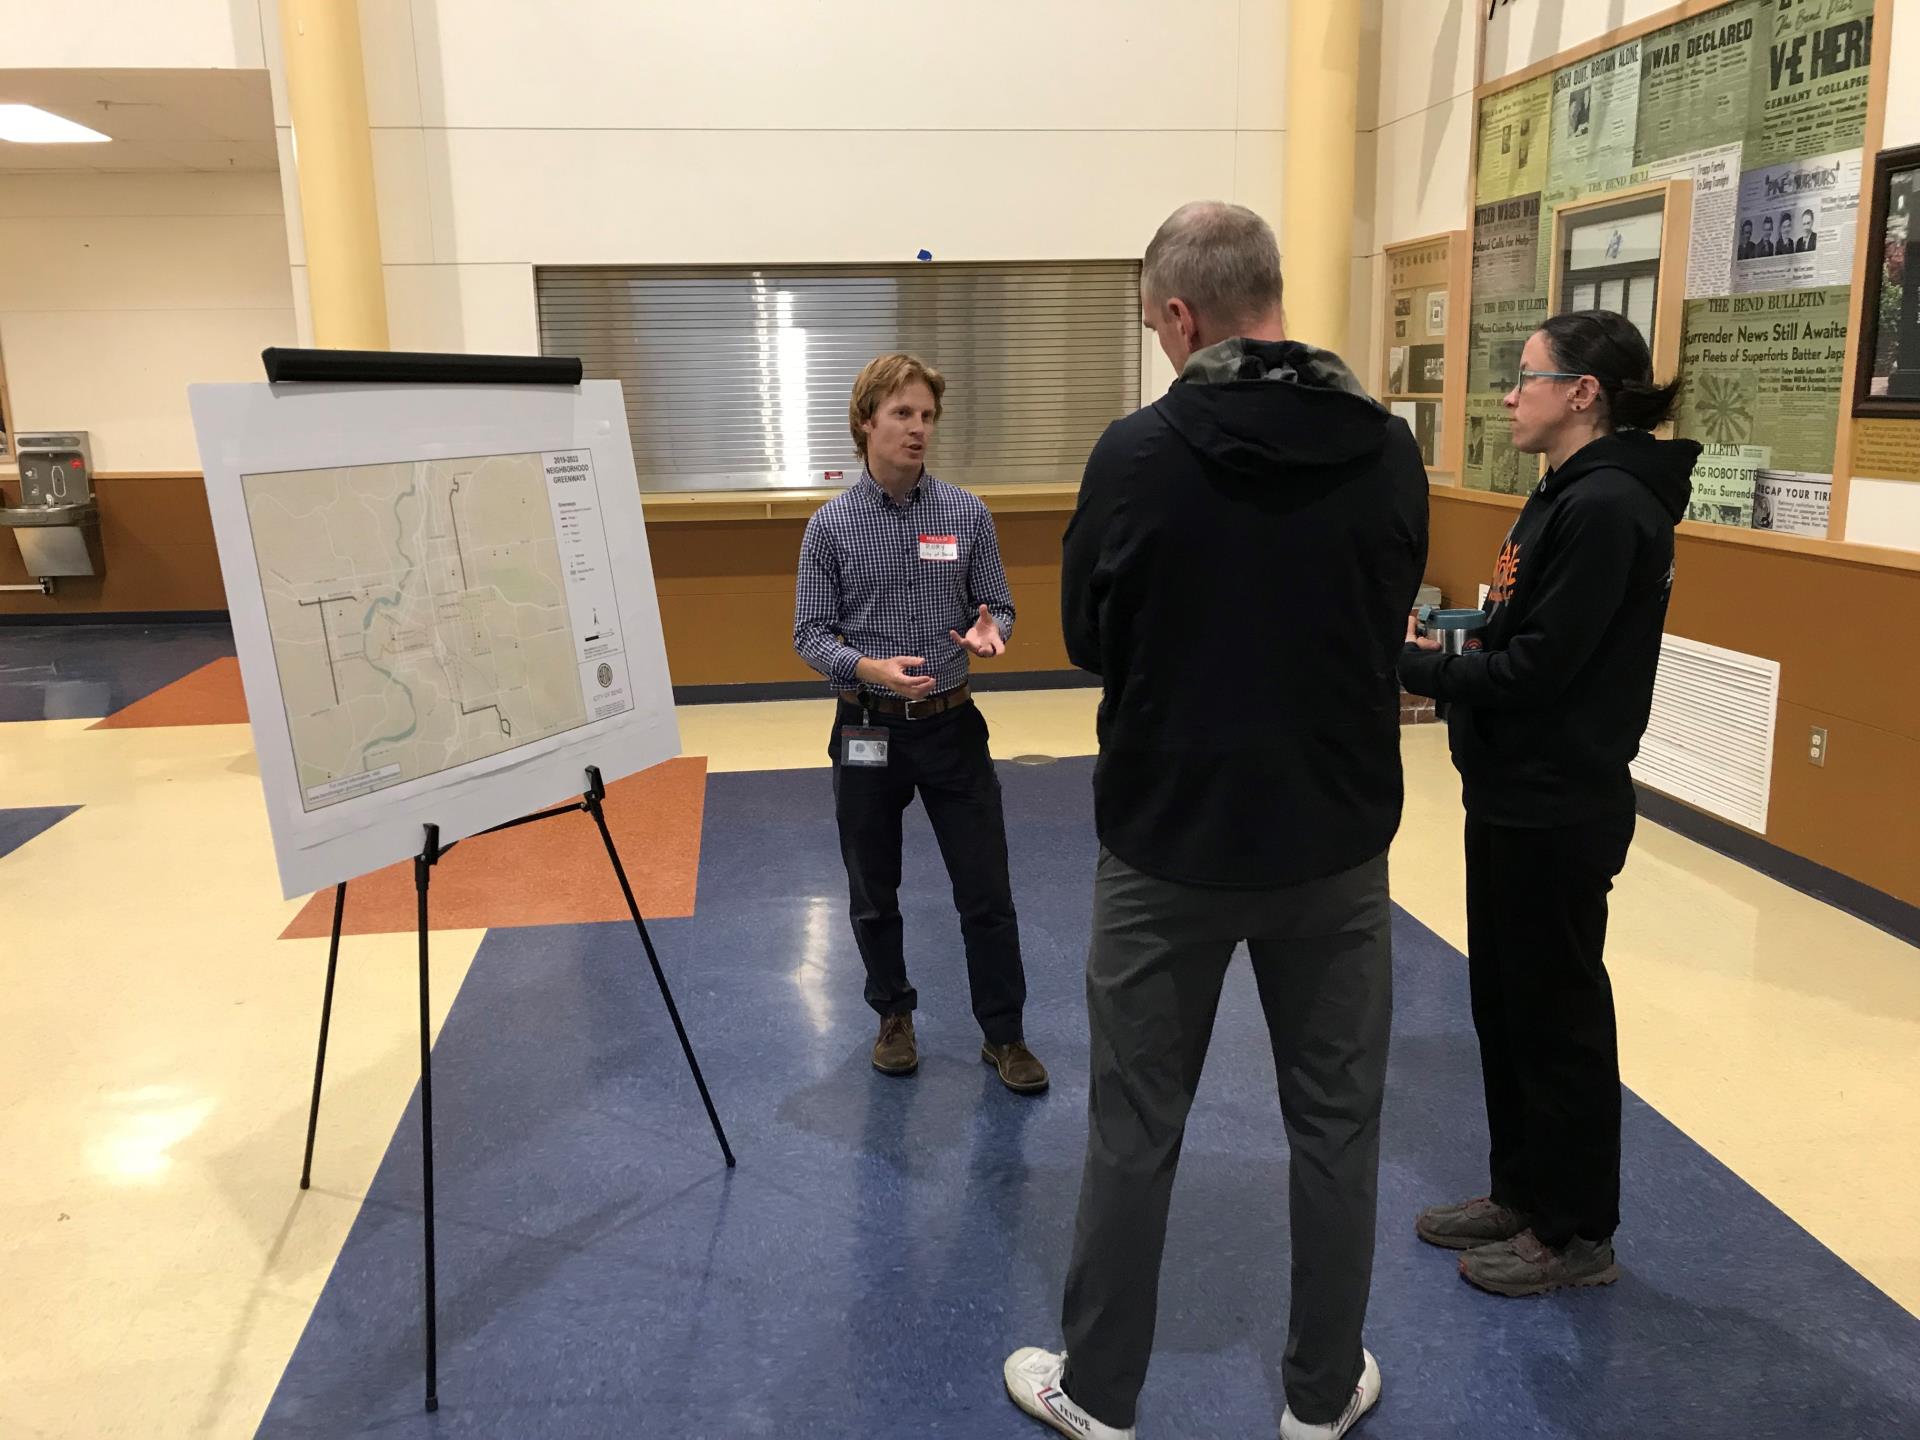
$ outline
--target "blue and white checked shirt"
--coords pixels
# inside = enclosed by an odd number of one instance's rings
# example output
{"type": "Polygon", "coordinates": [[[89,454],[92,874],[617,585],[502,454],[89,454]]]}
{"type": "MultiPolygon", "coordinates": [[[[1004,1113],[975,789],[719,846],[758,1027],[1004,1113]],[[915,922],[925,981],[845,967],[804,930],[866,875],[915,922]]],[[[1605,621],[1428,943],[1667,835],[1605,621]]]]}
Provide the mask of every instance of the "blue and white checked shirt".
{"type": "Polygon", "coordinates": [[[949,632],[971,630],[983,603],[1010,641],[1015,613],[990,514],[977,496],[924,474],[904,504],[897,505],[864,469],[861,479],[813,515],[805,530],[798,567],[794,645],[796,652],[837,690],[857,689],[856,666],[860,658],[923,657],[927,663],[916,672],[934,676],[933,694],[944,693],[967,681],[969,652],[952,641],[949,632]],[[921,537],[952,537],[957,543],[957,560],[921,559],[921,537]]]}

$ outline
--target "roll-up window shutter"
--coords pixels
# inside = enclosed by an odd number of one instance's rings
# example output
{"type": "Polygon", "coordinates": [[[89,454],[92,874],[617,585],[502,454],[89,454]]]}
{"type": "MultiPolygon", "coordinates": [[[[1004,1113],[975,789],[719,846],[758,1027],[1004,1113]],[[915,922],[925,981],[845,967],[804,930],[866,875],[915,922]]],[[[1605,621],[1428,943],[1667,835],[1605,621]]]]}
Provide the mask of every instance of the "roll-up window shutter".
{"type": "Polygon", "coordinates": [[[847,405],[854,379],[867,360],[891,350],[908,350],[945,373],[949,385],[928,468],[948,482],[970,486],[1078,482],[1090,448],[1108,423],[1139,404],[1141,345],[1137,262],[757,267],[540,267],[536,273],[543,353],[580,356],[588,377],[621,380],[641,489],[657,491],[817,488],[852,478],[860,465],[847,428],[847,405]]]}

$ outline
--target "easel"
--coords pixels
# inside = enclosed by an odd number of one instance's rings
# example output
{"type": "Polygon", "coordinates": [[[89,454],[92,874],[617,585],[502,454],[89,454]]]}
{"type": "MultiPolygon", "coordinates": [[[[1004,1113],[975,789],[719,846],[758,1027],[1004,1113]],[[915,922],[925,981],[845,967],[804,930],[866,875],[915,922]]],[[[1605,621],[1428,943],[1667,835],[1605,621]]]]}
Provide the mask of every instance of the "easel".
{"type": "MultiPolygon", "coordinates": [[[[429,383],[578,384],[583,370],[577,359],[269,349],[262,354],[269,382],[306,381],[373,383],[406,380],[429,383]]],[[[421,852],[413,859],[417,907],[421,1081],[425,1342],[425,1410],[438,1409],[435,1215],[433,1159],[428,899],[432,868],[458,844],[440,845],[438,824],[426,823],[421,852]]],[[[728,1168],[736,1163],[604,815],[605,786],[597,765],[585,767],[586,788],[579,801],[511,820],[477,833],[490,834],[583,811],[593,816],[728,1168]]],[[[336,884],[328,964],[300,1189],[309,1189],[346,894],[347,881],[336,884]]]]}

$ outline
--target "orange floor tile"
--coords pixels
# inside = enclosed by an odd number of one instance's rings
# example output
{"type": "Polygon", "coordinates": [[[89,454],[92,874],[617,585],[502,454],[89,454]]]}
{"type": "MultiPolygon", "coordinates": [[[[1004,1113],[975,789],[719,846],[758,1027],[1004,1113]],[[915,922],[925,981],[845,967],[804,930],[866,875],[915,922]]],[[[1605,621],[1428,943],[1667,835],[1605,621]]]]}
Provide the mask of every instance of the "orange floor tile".
{"type": "Polygon", "coordinates": [[[91,729],[110,729],[247,723],[248,717],[237,659],[226,657],[214,661],[95,723],[91,729]]]}
{"type": "MultiPolygon", "coordinates": [[[[430,888],[430,927],[448,930],[626,920],[630,916],[596,826],[585,812],[464,841],[435,866],[430,888]]],[[[694,913],[706,776],[705,758],[681,757],[611,784],[604,805],[609,827],[645,919],[686,917],[694,913]]],[[[403,933],[417,928],[417,905],[412,862],[403,862],[349,882],[343,921],[343,934],[403,933]]],[[[311,938],[330,934],[334,891],[313,894],[282,935],[283,939],[311,938]]]]}

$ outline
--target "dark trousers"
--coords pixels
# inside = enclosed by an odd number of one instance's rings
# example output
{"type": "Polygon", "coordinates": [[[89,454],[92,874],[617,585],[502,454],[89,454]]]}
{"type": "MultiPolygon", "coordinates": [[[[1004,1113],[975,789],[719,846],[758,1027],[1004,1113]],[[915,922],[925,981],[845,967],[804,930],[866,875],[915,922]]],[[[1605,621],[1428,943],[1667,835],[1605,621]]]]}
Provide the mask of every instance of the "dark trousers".
{"type": "Polygon", "coordinates": [[[989,732],[983,715],[971,703],[918,721],[872,714],[866,723],[889,732],[889,762],[884,768],[844,765],[840,727],[863,724],[861,709],[842,701],[830,744],[838,830],[849,881],[851,923],[866,972],[865,1000],[881,1017],[913,1012],[918,997],[907,976],[898,892],[902,867],[902,816],[917,792],[923,802],[945,863],[962,928],[974,1014],[988,1042],[1002,1044],[1021,1039],[1026,988],[1010,879],[1000,782],[988,749],[989,732]]]}
{"type": "Polygon", "coordinates": [[[1473,1017],[1480,1045],[1490,1137],[1491,1194],[1495,1201],[1530,1216],[1535,1235],[1555,1248],[1577,1235],[1594,1241],[1611,1236],[1619,1224],[1621,1097],[1614,1002],[1603,956],[1610,890],[1625,861],[1636,822],[1629,811],[1603,820],[1549,829],[1506,827],[1468,818],[1465,833],[1470,985],[1473,1017]]]}
{"type": "Polygon", "coordinates": [[[1101,1422],[1131,1427],[1152,1348],[1168,1209],[1188,1115],[1200,1079],[1227,967],[1238,942],[1247,940],[1275,1060],[1281,1109],[1290,1147],[1291,1301],[1283,1377],[1290,1407],[1301,1421],[1326,1424],[1347,1406],[1363,1366],[1362,1339],[1373,1261],[1381,1110],[1391,1019],[1391,948],[1386,855],[1328,879],[1268,891],[1201,888],[1153,879],[1103,851],[1098,867],[1087,977],[1091,1058],[1088,1146],[1063,1312],[1068,1394],[1101,1422]]]}

